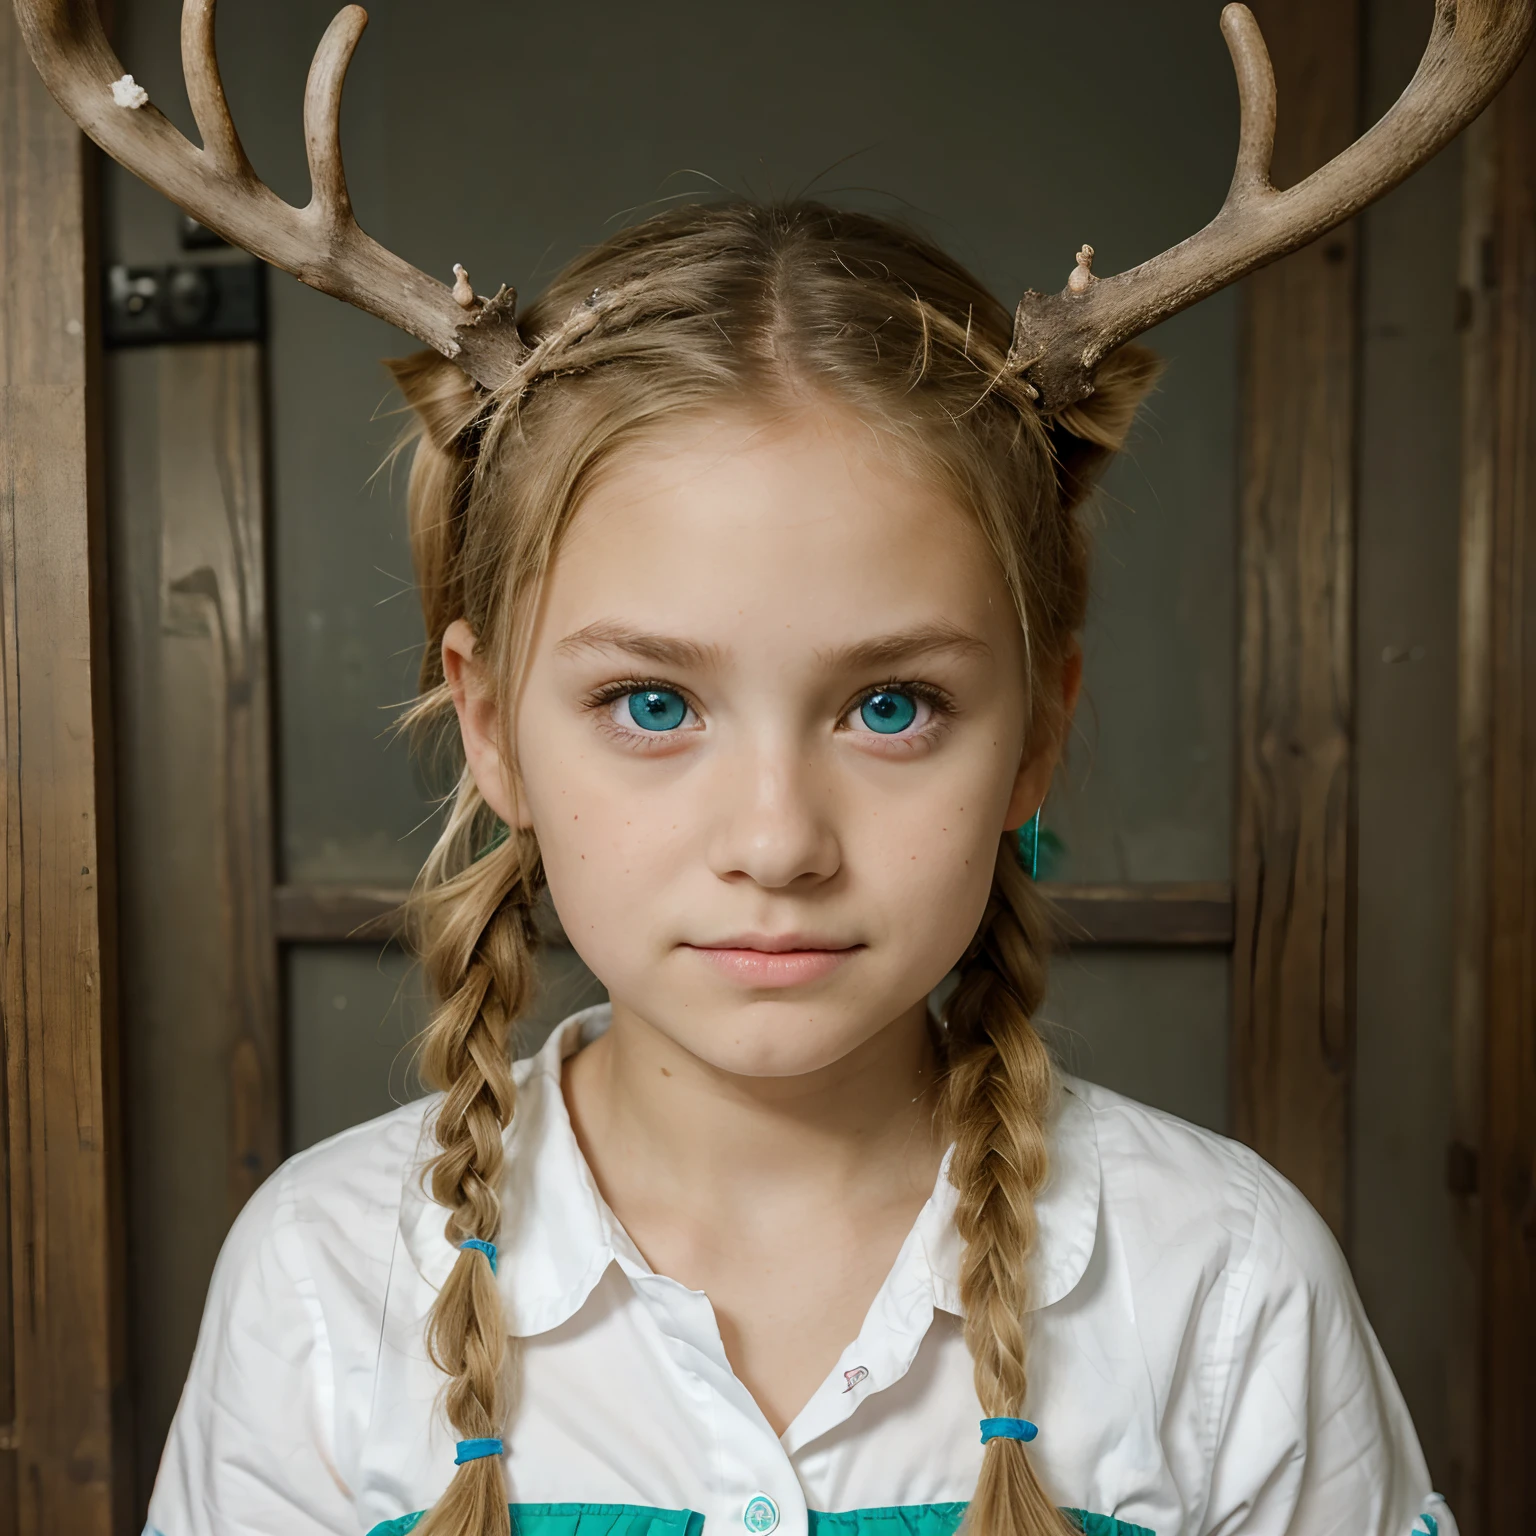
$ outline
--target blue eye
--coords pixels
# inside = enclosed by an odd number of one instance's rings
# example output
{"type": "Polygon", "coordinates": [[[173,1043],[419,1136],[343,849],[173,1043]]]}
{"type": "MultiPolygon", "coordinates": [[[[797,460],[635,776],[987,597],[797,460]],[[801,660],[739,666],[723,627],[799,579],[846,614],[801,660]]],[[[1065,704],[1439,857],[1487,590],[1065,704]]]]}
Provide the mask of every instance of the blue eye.
{"type": "Polygon", "coordinates": [[[629,715],[642,730],[659,732],[673,730],[682,724],[687,715],[688,705],[681,695],[671,690],[643,690],[630,693],[628,697],[629,715]]]}
{"type": "Polygon", "coordinates": [[[883,734],[895,734],[907,728],[916,717],[917,707],[915,700],[906,694],[881,690],[866,698],[860,709],[861,720],[873,731],[883,734]]]}

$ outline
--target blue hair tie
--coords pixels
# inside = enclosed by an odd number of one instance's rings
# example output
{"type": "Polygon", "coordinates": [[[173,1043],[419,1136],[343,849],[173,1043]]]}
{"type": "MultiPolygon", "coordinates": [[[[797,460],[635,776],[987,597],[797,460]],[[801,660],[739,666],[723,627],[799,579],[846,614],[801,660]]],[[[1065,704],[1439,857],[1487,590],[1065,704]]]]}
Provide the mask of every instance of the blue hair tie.
{"type": "Polygon", "coordinates": [[[460,1249],[469,1249],[478,1251],[484,1254],[488,1259],[492,1274],[495,1275],[497,1270],[497,1250],[495,1244],[476,1238],[471,1238],[459,1243],[460,1249]]]}
{"type": "Polygon", "coordinates": [[[503,1453],[503,1441],[499,1438],[478,1438],[458,1441],[454,1465],[460,1465],[475,1460],[490,1457],[500,1457],[503,1453]]]}
{"type": "Polygon", "coordinates": [[[1027,1442],[1034,1440],[1039,1432],[1037,1426],[1026,1419],[1009,1417],[984,1418],[980,1421],[981,1441],[984,1445],[994,1438],[1004,1438],[1027,1442]]]}

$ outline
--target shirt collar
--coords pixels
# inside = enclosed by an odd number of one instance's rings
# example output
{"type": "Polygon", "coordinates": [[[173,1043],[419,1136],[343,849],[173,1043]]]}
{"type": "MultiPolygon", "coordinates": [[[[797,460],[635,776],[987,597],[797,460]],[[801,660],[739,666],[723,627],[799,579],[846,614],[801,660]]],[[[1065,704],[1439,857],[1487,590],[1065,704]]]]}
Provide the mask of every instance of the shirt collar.
{"type": "MultiPolygon", "coordinates": [[[[606,1208],[575,1138],[561,1088],[562,1062],[605,1030],[611,1016],[606,1003],[577,1013],[559,1024],[536,1055],[516,1064],[514,1075],[518,1090],[513,1121],[504,1133],[506,1152],[502,1189],[502,1228],[497,1240],[497,1276],[509,1333],[526,1338],[551,1330],[576,1313],[615,1257],[606,1208]]],[[[443,1235],[447,1212],[432,1199],[422,1179],[422,1164],[433,1154],[431,1115],[424,1120],[421,1154],[407,1176],[402,1194],[401,1229],[405,1247],[424,1278],[437,1290],[444,1284],[458,1254],[443,1235]]]]}
{"type": "MultiPolygon", "coordinates": [[[[515,1066],[518,1093],[514,1118],[505,1133],[502,1233],[498,1239],[498,1280],[510,1334],[528,1338],[555,1328],[575,1314],[616,1257],[636,1257],[601,1197],[571,1127],[561,1087],[563,1060],[606,1030],[612,1014],[605,1003],[573,1015],[555,1028],[540,1052],[515,1066]]],[[[1031,1306],[1046,1307],[1065,1297],[1080,1281],[1093,1251],[1098,1227],[1100,1164],[1092,1110],[1066,1078],[1051,1128],[1051,1172],[1036,1202],[1038,1232],[1032,1261],[1031,1306]]],[[[434,1289],[442,1288],[458,1254],[444,1236],[446,1213],[424,1188],[423,1167],[433,1150],[431,1113],[424,1117],[420,1152],[405,1176],[400,1219],[402,1241],[418,1270],[434,1289]]],[[[953,1219],[958,1194],[949,1182],[947,1156],[908,1242],[921,1251],[931,1281],[933,1305],[958,1316],[961,1246],[953,1219]]]]}
{"type": "MultiPolygon", "coordinates": [[[[1049,1306],[1066,1297],[1083,1277],[1094,1249],[1098,1230],[1101,1170],[1093,1111],[1075,1087],[1075,1079],[1063,1077],[1049,1135],[1049,1170],[1046,1184],[1035,1199],[1037,1234],[1032,1254],[1029,1293],[1032,1310],[1049,1306]]],[[[959,1196],[948,1177],[951,1152],[945,1157],[935,1189],[919,1217],[916,1232],[922,1241],[933,1285],[934,1304],[946,1312],[962,1317],[959,1279],[963,1246],[953,1220],[959,1196]]]]}

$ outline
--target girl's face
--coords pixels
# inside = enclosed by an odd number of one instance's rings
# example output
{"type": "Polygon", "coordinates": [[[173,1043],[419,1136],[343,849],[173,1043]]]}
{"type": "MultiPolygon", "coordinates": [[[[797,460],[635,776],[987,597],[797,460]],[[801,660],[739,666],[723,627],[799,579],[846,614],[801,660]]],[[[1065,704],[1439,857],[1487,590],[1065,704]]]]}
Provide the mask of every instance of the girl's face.
{"type": "Polygon", "coordinates": [[[842,414],[808,411],[772,425],[733,415],[690,424],[614,466],[577,511],[546,586],[512,726],[519,773],[506,772],[495,743],[501,707],[472,658],[473,636],[460,621],[443,643],[472,773],[502,819],[535,828],[554,901],[569,939],[615,1002],[715,1069],[754,1076],[795,1076],[833,1064],[921,1003],[960,957],[984,913],[1000,834],[1032,816],[1048,786],[1055,751],[1025,761],[1025,666],[1022,637],[1005,581],[975,524],[931,486],[883,456],[870,429],[842,414]]]}

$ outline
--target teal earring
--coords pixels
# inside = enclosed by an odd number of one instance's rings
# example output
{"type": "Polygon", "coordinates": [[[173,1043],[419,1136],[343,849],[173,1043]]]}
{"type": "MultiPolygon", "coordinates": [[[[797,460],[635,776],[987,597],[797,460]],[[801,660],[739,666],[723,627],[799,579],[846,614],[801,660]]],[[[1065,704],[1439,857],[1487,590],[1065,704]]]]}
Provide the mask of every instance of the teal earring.
{"type": "Polygon", "coordinates": [[[1020,860],[1028,872],[1031,880],[1038,880],[1041,830],[1040,825],[1041,812],[1038,808],[1035,814],[1019,829],[1016,835],[1020,860]]]}
{"type": "Polygon", "coordinates": [[[501,846],[507,841],[510,834],[509,826],[498,819],[496,823],[496,829],[488,842],[476,853],[474,862],[478,862],[501,846]]]}

